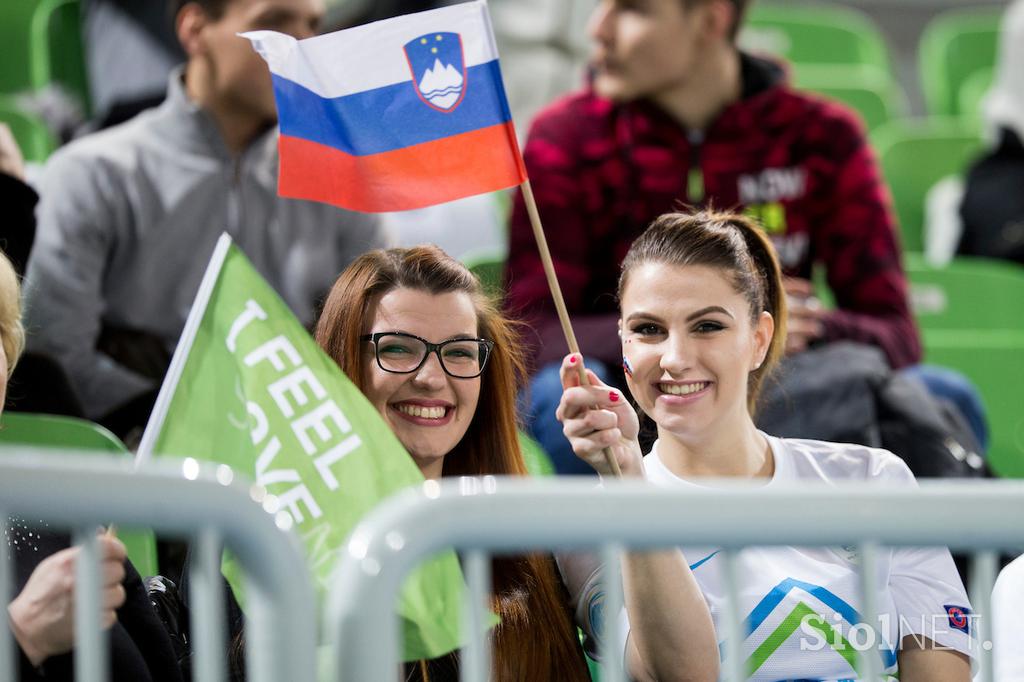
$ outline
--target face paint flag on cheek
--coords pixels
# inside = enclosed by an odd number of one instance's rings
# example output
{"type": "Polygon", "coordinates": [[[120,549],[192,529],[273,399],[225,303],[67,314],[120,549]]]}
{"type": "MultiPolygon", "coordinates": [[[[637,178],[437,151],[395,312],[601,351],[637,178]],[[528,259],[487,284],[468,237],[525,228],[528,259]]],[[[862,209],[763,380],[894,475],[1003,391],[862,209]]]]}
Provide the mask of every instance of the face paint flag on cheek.
{"type": "Polygon", "coordinates": [[[628,377],[633,377],[633,369],[628,359],[624,355],[622,361],[622,366],[625,373],[628,377]]]}

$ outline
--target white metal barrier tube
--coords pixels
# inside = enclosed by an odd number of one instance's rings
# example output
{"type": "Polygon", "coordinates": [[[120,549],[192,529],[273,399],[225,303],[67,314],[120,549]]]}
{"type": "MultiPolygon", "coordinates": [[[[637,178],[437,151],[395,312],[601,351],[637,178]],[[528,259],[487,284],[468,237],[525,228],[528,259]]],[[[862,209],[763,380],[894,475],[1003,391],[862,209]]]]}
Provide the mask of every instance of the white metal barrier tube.
{"type": "Polygon", "coordinates": [[[973,619],[980,645],[979,663],[982,682],[992,682],[995,678],[992,645],[993,638],[991,614],[992,594],[998,566],[998,558],[996,552],[984,551],[975,555],[971,565],[971,575],[970,596],[975,615],[984,613],[986,617],[973,619]]]}
{"type": "Polygon", "coordinates": [[[877,599],[876,557],[878,553],[876,545],[870,542],[864,542],[859,548],[858,562],[860,574],[861,617],[867,628],[865,636],[870,637],[874,646],[868,646],[858,651],[861,665],[861,676],[869,682],[875,682],[880,679],[878,648],[882,641],[874,624],[878,622],[877,599]]]}
{"type": "Polygon", "coordinates": [[[623,672],[625,648],[619,623],[619,616],[624,604],[622,563],[623,557],[622,546],[616,543],[604,545],[602,553],[603,573],[602,577],[604,597],[601,620],[603,632],[600,633],[601,640],[604,644],[602,650],[601,679],[606,682],[624,682],[623,672]]]}
{"type": "Polygon", "coordinates": [[[465,681],[488,679],[491,666],[490,630],[485,631],[484,625],[490,612],[491,558],[486,552],[477,550],[466,553],[463,563],[467,586],[464,608],[465,614],[463,622],[468,623],[468,632],[469,638],[463,663],[460,667],[460,680],[465,681]]]}
{"type": "Polygon", "coordinates": [[[96,527],[113,522],[126,527],[148,527],[165,536],[192,537],[201,529],[215,529],[227,550],[231,551],[245,571],[248,589],[247,645],[260,651],[249,659],[259,661],[259,668],[248,671],[252,682],[315,681],[316,620],[314,599],[299,542],[293,533],[282,532],[273,518],[254,501],[251,489],[221,477],[221,481],[190,473],[191,480],[184,479],[180,465],[156,461],[135,471],[130,460],[100,457],[93,453],[80,457],[60,457],[51,452],[9,446],[0,459],[0,510],[27,518],[44,520],[53,526],[94,532],[96,527]]]}
{"type": "MultiPolygon", "coordinates": [[[[0,629],[0,680],[14,680],[17,674],[17,661],[12,630],[8,627],[0,629]]],[[[10,595],[12,591],[11,587],[13,583],[13,563],[6,552],[0,552],[0,595],[10,595]]],[[[0,511],[0,538],[6,539],[8,531],[8,515],[5,509],[0,511]]],[[[6,616],[6,603],[4,603],[5,613],[6,616]]]]}
{"type": "Polygon", "coordinates": [[[75,679],[84,682],[103,682],[110,674],[108,649],[109,633],[101,628],[101,590],[99,545],[96,529],[85,528],[74,533],[74,541],[80,548],[75,567],[75,601],[74,622],[77,644],[74,651],[74,661],[75,679]]]}
{"type": "Polygon", "coordinates": [[[225,679],[227,675],[226,653],[228,646],[225,623],[223,583],[220,570],[222,552],[219,535],[215,529],[203,529],[192,547],[195,553],[193,574],[191,584],[191,603],[196,622],[193,631],[194,667],[197,682],[214,682],[225,679]]]}
{"type": "Polygon", "coordinates": [[[1024,526],[1006,521],[1024,517],[1024,483],[1011,481],[922,483],[919,489],[906,489],[862,485],[854,487],[793,485],[754,489],[737,487],[687,491],[685,495],[637,482],[609,482],[599,491],[588,481],[518,480],[500,480],[485,488],[461,493],[458,481],[433,482],[397,495],[377,508],[354,530],[332,587],[326,626],[332,642],[337,679],[356,681],[393,679],[397,671],[398,633],[392,605],[403,577],[425,557],[446,548],[515,552],[557,548],[566,552],[616,543],[636,550],[671,545],[716,546],[726,549],[771,545],[808,545],[946,546],[959,550],[1007,549],[1024,544],[1024,526]],[[811,520],[807,509],[816,510],[811,520]]]}
{"type": "Polygon", "coordinates": [[[724,654],[726,661],[725,679],[729,682],[743,682],[746,678],[742,653],[743,632],[739,600],[738,571],[738,560],[735,550],[725,550],[723,559],[725,570],[726,594],[726,605],[724,613],[726,640],[726,648],[724,654]]]}

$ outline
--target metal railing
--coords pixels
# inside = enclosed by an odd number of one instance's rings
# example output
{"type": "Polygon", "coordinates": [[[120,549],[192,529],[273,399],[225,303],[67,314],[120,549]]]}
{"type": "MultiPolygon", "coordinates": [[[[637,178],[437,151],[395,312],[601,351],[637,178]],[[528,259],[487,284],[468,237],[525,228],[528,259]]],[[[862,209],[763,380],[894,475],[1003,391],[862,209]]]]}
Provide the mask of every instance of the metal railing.
{"type": "MultiPolygon", "coordinates": [[[[682,493],[631,482],[614,482],[597,491],[591,481],[531,481],[485,478],[430,483],[392,498],[370,513],[351,534],[344,558],[334,578],[325,627],[333,650],[332,679],[350,682],[396,678],[400,635],[392,607],[404,576],[425,558],[448,547],[463,552],[472,608],[485,609],[483,586],[489,584],[487,553],[602,548],[605,561],[605,614],[614,614],[623,601],[615,560],[622,549],[648,549],[673,545],[722,547],[727,575],[734,574],[736,552],[744,547],[773,545],[820,546],[851,545],[859,547],[862,567],[869,564],[881,546],[946,546],[955,551],[975,552],[970,589],[980,643],[989,642],[988,619],[998,551],[1024,548],[1024,482],[924,483],[919,490],[872,486],[849,487],[773,486],[769,489],[728,487],[682,493]]],[[[488,643],[480,628],[471,628],[463,652],[462,680],[486,680],[488,643]]],[[[605,617],[602,680],[612,682],[623,679],[621,633],[616,630],[616,617],[605,617]]],[[[741,642],[735,579],[728,583],[729,607],[724,608],[725,636],[730,642],[741,642]]],[[[861,612],[864,623],[877,623],[872,571],[861,570],[861,612]]],[[[723,674],[732,681],[746,679],[741,656],[728,656],[723,674]]],[[[978,653],[983,680],[992,681],[991,649],[982,645],[978,653]]],[[[876,679],[879,669],[874,656],[861,655],[862,679],[876,679]]],[[[484,622],[480,613],[469,622],[484,622]]]]}
{"type": "MultiPolygon", "coordinates": [[[[219,569],[222,548],[234,554],[246,577],[247,612],[245,637],[248,679],[254,682],[315,681],[316,621],[313,593],[301,548],[295,536],[279,529],[273,516],[262,508],[262,490],[233,483],[231,470],[220,466],[204,476],[196,460],[173,463],[154,462],[134,471],[131,460],[88,455],[76,457],[28,448],[4,447],[0,456],[0,524],[13,515],[70,530],[82,552],[76,566],[75,614],[76,620],[75,679],[84,682],[106,681],[107,659],[106,633],[99,628],[100,618],[97,527],[112,524],[152,528],[157,534],[191,540],[195,563],[191,600],[195,679],[199,682],[212,682],[227,679],[223,584],[219,569]]],[[[0,680],[16,680],[16,656],[9,627],[0,636],[0,680]]],[[[0,557],[0,594],[10,594],[11,565],[0,557]]]]}

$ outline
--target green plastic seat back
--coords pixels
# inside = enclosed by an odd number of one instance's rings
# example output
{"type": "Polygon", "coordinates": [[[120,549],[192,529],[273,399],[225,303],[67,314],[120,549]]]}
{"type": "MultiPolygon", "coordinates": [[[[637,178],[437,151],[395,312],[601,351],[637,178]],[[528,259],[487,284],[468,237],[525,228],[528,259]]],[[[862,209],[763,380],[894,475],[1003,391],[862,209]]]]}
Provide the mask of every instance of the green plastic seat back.
{"type": "Polygon", "coordinates": [[[116,436],[104,427],[89,421],[69,417],[13,412],[5,412],[0,419],[0,442],[16,443],[44,447],[63,447],[110,453],[128,453],[128,449],[116,436]]]}
{"type": "Polygon", "coordinates": [[[56,139],[42,119],[18,109],[11,99],[0,97],[0,122],[8,125],[12,132],[25,159],[33,162],[42,163],[57,146],[56,139]]]}
{"type": "Polygon", "coordinates": [[[958,370],[970,379],[980,392],[990,430],[990,441],[987,458],[993,470],[1003,477],[1024,478],[1024,333],[1011,331],[947,330],[926,330],[923,334],[926,362],[958,370]]]}
{"type": "Polygon", "coordinates": [[[964,113],[960,106],[959,95],[961,87],[977,71],[995,67],[1001,11],[986,9],[954,9],[939,15],[928,24],[923,33],[919,45],[919,71],[927,109],[931,115],[957,115],[964,113]]]}
{"type": "Polygon", "coordinates": [[[984,99],[994,83],[995,74],[993,69],[978,69],[966,79],[960,87],[959,96],[959,110],[963,118],[969,121],[980,129],[983,118],[983,112],[982,108],[984,99]]]}
{"type": "Polygon", "coordinates": [[[1012,263],[976,258],[958,257],[945,267],[937,268],[927,265],[922,257],[911,254],[905,260],[915,318],[922,331],[926,362],[959,370],[973,382],[981,394],[991,434],[989,460],[995,470],[1002,476],[1024,477],[1024,313],[1024,268],[1012,263]]]}
{"type": "Polygon", "coordinates": [[[88,84],[82,37],[81,9],[79,0],[41,0],[32,19],[31,34],[31,47],[33,82],[38,88],[52,83],[59,83],[78,99],[86,113],[89,108],[88,84]]]}
{"type": "Polygon", "coordinates": [[[801,89],[819,94],[842,103],[859,113],[868,130],[872,130],[891,120],[905,117],[910,110],[906,95],[900,86],[885,72],[872,67],[836,65],[795,65],[795,85],[801,89]]]}
{"type": "Polygon", "coordinates": [[[910,297],[915,317],[921,329],[963,330],[1014,330],[1024,333],[1024,267],[1013,263],[979,258],[957,257],[944,267],[935,267],[927,264],[919,254],[908,254],[905,260],[905,267],[910,286],[910,297]]]}
{"type": "MultiPolygon", "coordinates": [[[[47,447],[76,449],[84,451],[93,451],[99,454],[120,454],[132,456],[124,444],[112,433],[100,425],[84,420],[60,416],[5,412],[0,417],[0,446],[17,444],[43,448],[47,447]]],[[[118,536],[127,547],[129,557],[142,576],[155,575],[157,571],[156,548],[155,537],[149,529],[118,529],[118,536]]]]}
{"type": "Polygon", "coordinates": [[[523,432],[519,432],[519,442],[525,464],[530,474],[534,476],[551,476],[555,474],[555,470],[548,455],[539,443],[527,434],[523,432]]]}
{"type": "Polygon", "coordinates": [[[740,44],[750,51],[777,55],[792,63],[868,65],[889,73],[890,62],[884,38],[868,16],[857,10],[828,3],[800,5],[776,5],[769,3],[754,3],[740,37],[740,44]]]}
{"type": "Polygon", "coordinates": [[[498,297],[502,296],[504,271],[506,259],[503,255],[491,253],[483,253],[481,254],[465,256],[462,261],[477,277],[488,294],[498,297]]]}
{"type": "Polygon", "coordinates": [[[924,203],[928,192],[936,182],[950,175],[962,175],[981,148],[982,143],[976,131],[957,119],[927,119],[890,121],[872,132],[871,138],[879,157],[885,178],[892,192],[904,250],[911,252],[923,252],[924,203]]]}
{"type": "Polygon", "coordinates": [[[0,93],[12,93],[30,89],[33,85],[31,71],[30,28],[38,0],[3,0],[0,4],[0,43],[3,47],[3,55],[0,59],[0,93]]]}

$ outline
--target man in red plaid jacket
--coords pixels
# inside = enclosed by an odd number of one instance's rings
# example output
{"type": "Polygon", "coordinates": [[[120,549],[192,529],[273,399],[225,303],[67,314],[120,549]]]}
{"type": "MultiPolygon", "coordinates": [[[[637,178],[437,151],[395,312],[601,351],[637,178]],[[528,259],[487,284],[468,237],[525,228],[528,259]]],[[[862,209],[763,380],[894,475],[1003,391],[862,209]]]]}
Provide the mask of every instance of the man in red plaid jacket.
{"type": "MultiPolygon", "coordinates": [[[[916,364],[922,356],[919,335],[908,306],[907,287],[889,194],[858,118],[844,107],[789,87],[783,66],[739,51],[734,39],[748,0],[601,0],[589,22],[594,51],[589,88],[559,100],[537,116],[523,153],[552,255],[576,333],[589,367],[596,360],[612,368],[620,364],[615,293],[620,263],[631,243],[657,215],[690,206],[740,210],[757,217],[776,245],[786,276],[790,305],[788,353],[798,352],[817,343],[846,338],[881,348],[893,369],[916,364]],[[837,307],[829,312],[818,307],[809,282],[814,264],[822,266],[837,307]]],[[[558,362],[566,351],[521,195],[512,214],[507,280],[509,310],[530,322],[536,371],[558,362]]],[[[534,412],[548,412],[548,393],[561,392],[542,371],[533,387],[534,412]]],[[[562,434],[536,433],[544,443],[562,434]]]]}

